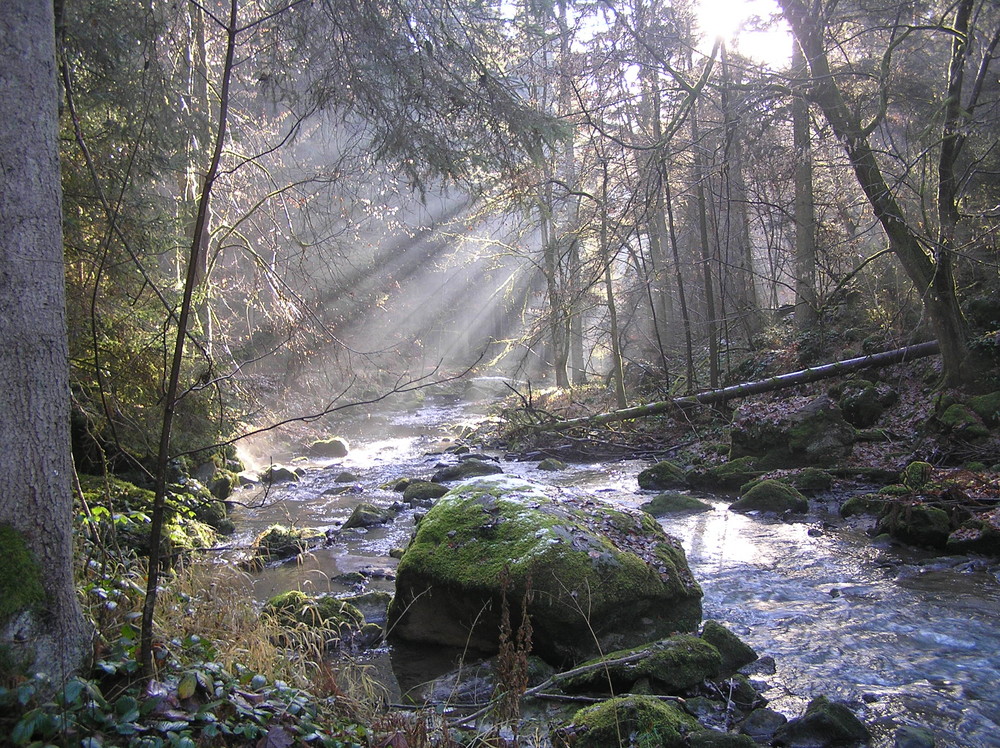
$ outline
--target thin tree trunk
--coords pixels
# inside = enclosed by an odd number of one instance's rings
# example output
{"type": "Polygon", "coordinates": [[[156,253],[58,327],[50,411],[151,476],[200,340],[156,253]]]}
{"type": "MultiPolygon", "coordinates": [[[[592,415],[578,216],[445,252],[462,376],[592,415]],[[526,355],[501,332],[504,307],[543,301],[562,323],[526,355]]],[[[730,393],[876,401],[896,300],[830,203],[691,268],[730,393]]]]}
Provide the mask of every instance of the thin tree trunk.
{"type": "Polygon", "coordinates": [[[213,186],[218,174],[228,123],[229,96],[238,28],[238,0],[230,0],[230,12],[227,30],[227,45],[220,92],[220,108],[213,153],[205,178],[192,238],[170,372],[166,394],[155,478],[154,504],[151,519],[147,584],[142,616],[140,639],[140,665],[145,676],[153,677],[153,621],[160,573],[162,532],[164,517],[167,469],[170,456],[170,444],[173,419],[178,398],[179,384],[186,340],[203,251],[202,233],[207,223],[213,186]]]}
{"type": "Polygon", "coordinates": [[[627,402],[624,380],[624,371],[623,360],[620,345],[618,324],[611,269],[612,258],[609,246],[608,231],[608,168],[607,161],[602,158],[602,181],[600,241],[604,273],[606,295],[610,324],[612,371],[612,376],[615,387],[616,399],[619,408],[626,408],[627,402]]]}
{"type": "Polygon", "coordinates": [[[709,237],[708,222],[704,183],[707,178],[698,129],[696,108],[693,103],[691,116],[692,130],[692,139],[694,146],[694,167],[696,183],[695,191],[701,254],[705,300],[706,326],[709,354],[709,379],[710,387],[717,388],[719,380],[719,346],[712,274],[712,255],[709,237]]]}
{"type": "MultiPolygon", "coordinates": [[[[803,95],[797,94],[792,97],[791,108],[795,157],[794,187],[795,240],[795,306],[794,321],[796,332],[801,335],[813,329],[817,320],[816,275],[815,209],[813,190],[813,171],[808,103],[803,95]]],[[[809,73],[799,45],[793,45],[792,67],[795,76],[805,79],[809,73]]]]}
{"type": "Polygon", "coordinates": [[[669,236],[675,267],[679,303],[681,312],[685,343],[686,374],[687,378],[686,391],[692,391],[695,381],[694,358],[691,323],[685,292],[685,285],[681,268],[680,258],[671,198],[669,175],[666,165],[664,163],[662,176],[664,188],[666,212],[668,221],[669,236]]]}

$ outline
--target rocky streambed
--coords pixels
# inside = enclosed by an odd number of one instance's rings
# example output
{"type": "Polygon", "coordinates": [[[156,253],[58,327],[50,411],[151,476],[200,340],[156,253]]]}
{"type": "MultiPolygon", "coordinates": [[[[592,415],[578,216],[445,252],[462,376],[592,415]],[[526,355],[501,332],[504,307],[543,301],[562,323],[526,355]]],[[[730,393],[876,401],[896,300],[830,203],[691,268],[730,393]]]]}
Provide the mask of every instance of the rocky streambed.
{"type": "MultiPolygon", "coordinates": [[[[699,493],[708,510],[672,513],[658,519],[661,526],[682,543],[692,574],[703,590],[703,618],[718,621],[763,656],[748,672],[749,685],[768,702],[768,708],[787,717],[802,716],[818,696],[842,703],[869,727],[873,746],[919,745],[994,746],[1000,733],[1000,701],[994,693],[1000,674],[1000,585],[996,563],[973,557],[923,554],[889,542],[874,543],[856,523],[841,520],[837,510],[844,497],[820,493],[810,501],[808,513],[783,517],[729,511],[733,497],[699,493]]],[[[300,461],[298,480],[243,490],[237,498],[248,506],[237,515],[244,542],[274,523],[316,531],[318,540],[293,563],[272,562],[255,574],[255,594],[262,601],[289,590],[338,595],[395,590],[398,549],[409,543],[416,521],[431,500],[406,503],[394,488],[400,478],[425,478],[462,458],[459,436],[476,415],[460,403],[431,402],[420,408],[371,420],[351,441],[348,456],[300,461]],[[361,504],[390,510],[386,524],[343,528],[361,504]]],[[[639,488],[638,476],[650,463],[639,461],[546,466],[487,454],[482,461],[578,505],[593,501],[612,509],[636,509],[656,494],[639,488]]],[[[413,687],[451,671],[462,652],[401,642],[356,654],[380,672],[394,702],[402,701],[413,687]]],[[[719,702],[689,700],[688,714],[700,707],[704,724],[733,724],[729,714],[717,715],[719,702]]],[[[738,686],[730,680],[729,704],[738,686]]],[[[441,695],[432,685],[422,692],[441,695]]]]}

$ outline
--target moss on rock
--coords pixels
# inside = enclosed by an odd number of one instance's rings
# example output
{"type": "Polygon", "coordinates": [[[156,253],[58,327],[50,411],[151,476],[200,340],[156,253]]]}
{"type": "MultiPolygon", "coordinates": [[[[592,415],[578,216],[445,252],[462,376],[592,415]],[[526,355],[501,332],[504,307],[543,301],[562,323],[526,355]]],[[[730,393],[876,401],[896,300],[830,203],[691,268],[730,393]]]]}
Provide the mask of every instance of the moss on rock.
{"type": "Polygon", "coordinates": [[[672,461],[661,461],[652,466],[641,471],[637,477],[639,488],[646,490],[663,490],[682,487],[686,485],[685,470],[672,461]]]}
{"type": "Polygon", "coordinates": [[[959,403],[955,403],[947,408],[939,417],[939,422],[945,432],[968,439],[979,439],[989,436],[989,430],[975,412],[969,406],[959,403]]]}
{"type": "Polygon", "coordinates": [[[560,500],[549,495],[539,486],[515,478],[481,478],[459,486],[440,499],[423,518],[397,569],[397,593],[388,613],[393,635],[406,639],[496,652],[500,609],[500,580],[506,568],[512,586],[507,599],[518,608],[530,581],[534,593],[527,609],[532,618],[535,652],[556,662],[579,660],[598,653],[636,645],[676,632],[694,630],[701,618],[701,591],[691,574],[679,542],[667,535],[652,517],[613,510],[598,502],[560,500]]]}
{"type": "Polygon", "coordinates": [[[846,704],[831,701],[822,695],[811,701],[802,717],[791,720],[776,733],[775,740],[784,745],[851,746],[866,744],[870,741],[872,735],[846,704]]]}
{"type": "Polygon", "coordinates": [[[991,393],[972,397],[969,398],[967,402],[968,407],[981,418],[984,423],[991,426],[997,426],[1000,422],[1000,391],[996,391],[991,393]]]}
{"type": "Polygon", "coordinates": [[[800,513],[808,510],[808,502],[800,492],[791,486],[778,480],[768,479],[758,483],[751,488],[729,507],[733,512],[743,512],[758,511],[772,513],[782,513],[789,511],[800,513]]]}
{"type": "Polygon", "coordinates": [[[734,490],[751,480],[763,474],[764,471],[757,469],[755,458],[748,456],[742,456],[708,468],[696,468],[687,472],[686,479],[689,484],[695,487],[711,489],[729,489],[734,490]]]}
{"type": "Polygon", "coordinates": [[[871,515],[875,516],[879,515],[884,511],[890,500],[876,493],[868,493],[854,496],[846,500],[841,506],[839,511],[842,518],[846,518],[857,515],[871,515]]]}
{"type": "Polygon", "coordinates": [[[447,493],[449,489],[441,484],[428,481],[418,480],[412,480],[406,486],[403,491],[403,499],[411,504],[416,503],[430,501],[439,498],[447,493]]]}
{"type": "Polygon", "coordinates": [[[655,517],[676,513],[687,512],[697,512],[712,511],[712,505],[686,494],[678,492],[666,492],[658,495],[652,500],[641,505],[640,509],[655,517]]]}
{"type": "Polygon", "coordinates": [[[349,444],[346,439],[339,437],[331,437],[314,441],[309,446],[309,452],[314,456],[322,458],[340,458],[349,455],[349,444]]]}
{"type": "Polygon", "coordinates": [[[750,736],[720,732],[713,730],[702,730],[691,735],[688,740],[688,748],[756,748],[757,744],[750,736]]]}
{"type": "Polygon", "coordinates": [[[432,477],[432,481],[438,483],[469,479],[469,478],[499,474],[503,472],[499,465],[474,458],[469,458],[458,463],[438,470],[432,477]]]}
{"type": "Polygon", "coordinates": [[[289,631],[283,643],[294,646],[298,641],[306,639],[312,633],[322,636],[327,647],[334,647],[352,640],[359,635],[367,637],[381,635],[381,628],[377,626],[378,632],[365,631],[366,623],[364,615],[353,604],[329,595],[311,596],[295,589],[278,595],[268,600],[263,610],[289,631]],[[307,632],[297,631],[301,625],[307,627],[307,632]]]}
{"type": "Polygon", "coordinates": [[[347,521],[343,524],[343,529],[360,528],[364,528],[382,525],[386,524],[392,520],[394,516],[393,509],[386,507],[380,507],[367,502],[363,502],[355,507],[347,521]]]}
{"type": "Polygon", "coordinates": [[[927,462],[921,461],[913,461],[908,464],[901,473],[900,478],[901,483],[909,490],[914,491],[924,487],[930,481],[933,471],[933,466],[927,462]]]}
{"type": "Polygon", "coordinates": [[[722,657],[720,672],[723,675],[728,675],[757,660],[759,656],[753,649],[727,628],[714,620],[706,620],[700,637],[716,648],[722,657]]]}
{"type": "Polygon", "coordinates": [[[567,466],[563,461],[553,458],[546,458],[539,462],[537,468],[540,470],[553,472],[565,470],[567,466]]]}
{"type": "Polygon", "coordinates": [[[922,503],[889,503],[876,528],[876,534],[886,533],[895,538],[909,544],[940,549],[945,548],[952,529],[949,514],[941,508],[922,503]]]}
{"type": "Polygon", "coordinates": [[[291,528],[281,525],[273,525],[257,536],[253,543],[254,555],[259,561],[266,562],[294,557],[302,553],[323,536],[320,531],[310,528],[291,528]]]}
{"type": "Polygon", "coordinates": [[[702,638],[690,635],[678,635],[639,647],[617,651],[585,662],[581,667],[588,665],[604,666],[559,682],[560,687],[567,692],[619,693],[631,690],[639,682],[648,683],[649,692],[659,694],[678,694],[720,674],[722,658],[718,650],[702,638]]]}
{"type": "Polygon", "coordinates": [[[652,697],[635,695],[610,699],[577,711],[567,732],[576,736],[572,741],[574,748],[672,748],[685,748],[685,734],[702,729],[697,721],[673,704],[662,702],[652,697]]]}

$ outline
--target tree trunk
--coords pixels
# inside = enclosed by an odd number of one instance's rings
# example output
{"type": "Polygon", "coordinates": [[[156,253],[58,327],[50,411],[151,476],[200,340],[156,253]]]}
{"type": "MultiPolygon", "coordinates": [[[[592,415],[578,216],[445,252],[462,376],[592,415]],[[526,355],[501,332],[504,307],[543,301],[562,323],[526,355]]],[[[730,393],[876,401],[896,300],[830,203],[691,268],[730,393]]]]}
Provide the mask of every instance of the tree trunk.
{"type": "MultiPolygon", "coordinates": [[[[817,302],[815,286],[816,269],[815,214],[813,190],[813,172],[808,101],[801,95],[793,95],[791,106],[795,157],[794,188],[795,243],[795,309],[794,322],[796,332],[801,335],[812,330],[817,320],[817,302]]],[[[809,73],[799,45],[793,45],[792,67],[794,76],[805,79],[809,73]]]]}
{"type": "MultiPolygon", "coordinates": [[[[712,254],[709,236],[705,189],[707,175],[702,152],[702,145],[699,141],[697,112],[693,103],[691,114],[692,140],[694,144],[694,168],[696,183],[695,195],[699,232],[705,301],[706,333],[708,342],[710,387],[714,388],[718,386],[719,378],[719,345],[712,273],[712,254]]],[[[693,382],[688,385],[694,387],[693,382]]]]}
{"type": "Polygon", "coordinates": [[[4,0],[0,5],[0,106],[3,111],[0,139],[3,178],[0,182],[0,337],[5,347],[0,363],[0,469],[5,481],[0,497],[0,650],[7,654],[5,667],[48,673],[58,684],[83,663],[90,637],[76,596],[73,567],[69,376],[61,222],[61,198],[57,140],[58,94],[56,81],[53,3],[45,0],[4,0]]]}
{"type": "Polygon", "coordinates": [[[807,383],[845,374],[862,369],[891,365],[940,353],[940,349],[936,340],[877,354],[827,364],[769,378],[700,393],[618,410],[612,412],[533,426],[533,431],[564,431],[580,426],[593,426],[651,416],[667,412],[681,406],[700,404],[712,404],[807,383]]]}

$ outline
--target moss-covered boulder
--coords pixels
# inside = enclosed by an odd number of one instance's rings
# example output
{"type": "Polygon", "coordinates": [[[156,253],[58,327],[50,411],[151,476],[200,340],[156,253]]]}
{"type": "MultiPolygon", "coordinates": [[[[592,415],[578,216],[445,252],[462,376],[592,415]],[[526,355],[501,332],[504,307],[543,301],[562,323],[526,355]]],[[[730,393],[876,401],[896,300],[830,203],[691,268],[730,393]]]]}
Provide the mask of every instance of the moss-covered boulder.
{"type": "Polygon", "coordinates": [[[869,428],[877,422],[887,408],[895,404],[898,400],[898,392],[885,385],[878,385],[866,380],[854,380],[843,385],[838,403],[846,421],[857,428],[869,428]]]}
{"type": "Polygon", "coordinates": [[[980,417],[967,405],[956,402],[943,411],[938,418],[942,431],[950,435],[972,440],[982,439],[989,436],[989,430],[980,417]]]}
{"type": "Polygon", "coordinates": [[[646,490],[664,490],[684,487],[686,483],[686,474],[683,468],[670,461],[661,461],[641,471],[637,477],[639,488],[646,490]]]}
{"type": "Polygon", "coordinates": [[[408,483],[403,491],[403,499],[412,505],[424,503],[439,498],[448,492],[449,488],[439,483],[435,483],[430,481],[417,480],[413,480],[408,483]]]}
{"type": "Polygon", "coordinates": [[[866,515],[877,516],[883,513],[891,500],[884,496],[877,493],[867,493],[853,496],[846,500],[841,506],[839,512],[842,518],[846,518],[859,515],[866,515]]]}
{"type": "Polygon", "coordinates": [[[802,494],[790,485],[779,480],[769,479],[755,484],[735,502],[729,506],[730,510],[743,513],[754,511],[769,513],[778,513],[791,512],[802,513],[808,511],[808,502],[802,494]]]}
{"type": "Polygon", "coordinates": [[[785,481],[804,494],[812,494],[829,490],[833,484],[833,476],[825,470],[812,467],[807,467],[793,471],[785,477],[785,481]]]}
{"type": "Polygon", "coordinates": [[[355,507],[348,519],[343,525],[343,529],[364,528],[387,524],[393,520],[395,513],[393,509],[389,507],[382,507],[366,502],[362,502],[355,507]]]}
{"type": "Polygon", "coordinates": [[[641,682],[647,693],[662,694],[679,694],[719,675],[722,661],[719,651],[705,640],[691,635],[677,635],[635,648],[616,651],[583,663],[580,667],[595,665],[594,669],[558,682],[565,692],[622,693],[631,690],[641,682]]]}
{"type": "Polygon", "coordinates": [[[308,447],[308,451],[311,456],[330,459],[346,457],[349,453],[350,449],[348,441],[341,437],[331,437],[313,441],[308,447]]]}
{"type": "Polygon", "coordinates": [[[503,472],[502,468],[497,464],[470,457],[454,465],[441,468],[432,477],[433,482],[440,483],[463,480],[476,477],[498,474],[503,472]]]}
{"type": "Polygon", "coordinates": [[[796,746],[816,746],[820,748],[839,746],[858,746],[867,744],[871,738],[870,732],[847,705],[840,702],[831,701],[822,695],[811,701],[803,716],[790,721],[777,731],[774,739],[778,744],[796,746]]]}
{"type": "Polygon", "coordinates": [[[755,458],[748,456],[741,456],[723,463],[706,468],[693,468],[686,473],[686,479],[689,485],[698,488],[736,490],[746,483],[763,474],[763,470],[758,469],[755,458]]]}
{"type": "Polygon", "coordinates": [[[649,696],[631,695],[611,699],[583,708],[576,713],[570,726],[564,730],[566,742],[576,748],[686,748],[685,735],[702,729],[698,722],[679,707],[671,703],[666,703],[649,696]]]}
{"type": "Polygon", "coordinates": [[[946,543],[947,550],[956,553],[980,553],[985,555],[1000,556],[1000,509],[981,513],[965,522],[948,536],[946,543]]]}
{"type": "Polygon", "coordinates": [[[726,676],[735,672],[758,659],[758,654],[748,645],[722,624],[712,620],[708,620],[704,624],[700,637],[713,646],[720,653],[721,659],[720,674],[726,676]]]}
{"type": "Polygon", "coordinates": [[[967,401],[968,407],[987,425],[993,427],[1000,425],[1000,391],[996,391],[992,393],[971,397],[967,401]]]}
{"type": "Polygon", "coordinates": [[[828,396],[823,395],[810,401],[798,404],[794,409],[761,411],[749,409],[739,411],[734,419],[730,433],[732,458],[747,456],[756,457],[758,466],[765,469],[832,465],[851,455],[857,435],[855,428],[845,420],[842,411],[828,396]]]}
{"type": "Polygon", "coordinates": [[[297,482],[300,478],[299,473],[294,469],[280,465],[271,465],[259,476],[262,483],[271,484],[289,482],[297,482]]]}
{"type": "Polygon", "coordinates": [[[324,536],[320,531],[310,528],[293,528],[280,525],[273,525],[255,537],[252,546],[255,562],[262,563],[295,557],[318,544],[324,536]]]}
{"type": "Polygon", "coordinates": [[[542,471],[555,472],[565,470],[567,466],[565,462],[554,458],[546,458],[539,462],[537,468],[542,471]]]}
{"type": "Polygon", "coordinates": [[[886,533],[899,540],[908,544],[939,549],[945,548],[949,537],[953,529],[950,516],[944,509],[926,503],[897,501],[888,504],[876,528],[876,534],[886,533]]]}
{"type": "Polygon", "coordinates": [[[559,499],[552,490],[513,477],[481,478],[456,487],[434,505],[422,519],[397,568],[396,595],[389,609],[391,635],[413,641],[465,647],[488,653],[496,652],[501,604],[501,581],[506,568],[511,586],[507,598],[513,609],[511,620],[520,620],[519,608],[530,582],[533,593],[528,603],[533,629],[533,651],[555,663],[578,660],[697,628],[701,614],[701,589],[692,577],[680,542],[666,534],[653,517],[616,511],[596,501],[559,499]]]}
{"type": "Polygon", "coordinates": [[[678,513],[712,511],[711,505],[690,495],[678,492],[666,492],[658,495],[654,498],[640,506],[641,510],[657,517],[678,513]]]}

